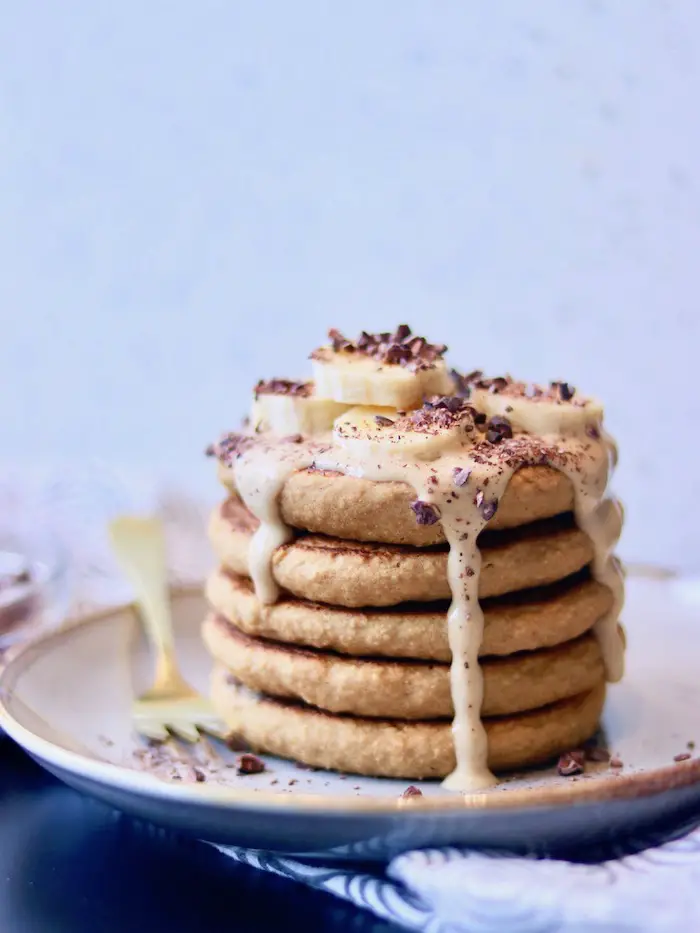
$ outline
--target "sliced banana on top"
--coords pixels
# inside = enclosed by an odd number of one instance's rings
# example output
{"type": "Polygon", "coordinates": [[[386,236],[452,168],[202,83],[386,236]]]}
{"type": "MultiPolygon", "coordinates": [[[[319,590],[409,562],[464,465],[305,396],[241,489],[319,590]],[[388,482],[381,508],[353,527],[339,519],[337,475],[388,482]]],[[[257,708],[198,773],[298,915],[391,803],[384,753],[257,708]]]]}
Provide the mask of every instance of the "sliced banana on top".
{"type": "Polygon", "coordinates": [[[330,330],[331,345],[319,348],[312,355],[312,368],[318,394],[346,404],[387,407],[402,410],[418,408],[425,397],[449,394],[452,390],[452,381],[443,358],[446,346],[429,344],[424,338],[413,335],[408,325],[401,325],[393,334],[387,333],[372,335],[363,332],[355,342],[348,340],[337,331],[330,330]]]}
{"type": "Polygon", "coordinates": [[[473,421],[473,408],[463,400],[454,398],[442,398],[426,404],[422,409],[407,413],[384,407],[359,406],[352,408],[337,418],[334,427],[333,436],[335,443],[364,460],[387,456],[427,461],[436,459],[447,451],[456,449],[466,443],[473,443],[478,440],[473,421]]]}
{"type": "Polygon", "coordinates": [[[335,419],[350,406],[317,396],[313,382],[298,382],[280,379],[259,382],[255,388],[250,420],[252,429],[257,432],[266,431],[281,436],[297,434],[308,435],[322,434],[331,430],[335,419]]]}
{"type": "Polygon", "coordinates": [[[569,435],[599,430],[603,417],[603,406],[595,399],[580,395],[566,383],[554,382],[545,387],[515,381],[509,378],[501,377],[490,380],[479,379],[471,384],[469,398],[474,407],[489,417],[500,416],[508,419],[514,428],[536,435],[558,434],[569,435]]]}

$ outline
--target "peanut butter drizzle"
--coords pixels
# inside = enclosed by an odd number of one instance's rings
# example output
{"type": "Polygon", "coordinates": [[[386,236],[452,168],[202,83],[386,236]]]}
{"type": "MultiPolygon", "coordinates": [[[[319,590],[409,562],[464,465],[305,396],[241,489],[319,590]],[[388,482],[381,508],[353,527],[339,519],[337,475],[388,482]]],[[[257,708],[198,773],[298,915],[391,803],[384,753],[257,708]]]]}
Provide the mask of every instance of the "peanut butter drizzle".
{"type": "Polygon", "coordinates": [[[576,522],[593,543],[594,557],[591,569],[594,578],[613,590],[615,606],[595,626],[609,682],[621,679],[623,667],[623,645],[617,621],[623,600],[623,574],[612,550],[620,535],[622,512],[617,501],[605,495],[611,463],[611,439],[587,436],[582,434],[534,437],[518,434],[511,443],[475,446],[471,438],[458,441],[433,461],[406,461],[392,449],[370,457],[334,443],[330,435],[297,443],[262,436],[238,458],[234,466],[237,489],[245,503],[261,522],[250,543],[249,562],[257,596],[265,605],[276,601],[279,589],[272,575],[273,552],[294,535],[281,518],[278,502],[283,485],[292,473],[310,466],[376,481],[398,481],[411,485],[420,501],[437,510],[450,549],[447,572],[453,600],[447,615],[448,636],[452,655],[450,675],[454,711],[453,730],[456,768],[445,780],[444,787],[470,793],[497,783],[487,766],[487,735],[480,716],[483,694],[483,678],[478,658],[483,636],[484,616],[478,599],[481,559],[477,538],[492,516],[491,508],[498,505],[515,470],[524,465],[546,463],[568,475],[574,490],[576,522]],[[455,483],[454,470],[469,471],[469,479],[461,486],[455,483]]]}
{"type": "Polygon", "coordinates": [[[265,605],[275,604],[279,595],[279,587],[273,577],[272,560],[275,551],[294,537],[293,530],[283,522],[280,514],[279,499],[284,483],[292,473],[311,465],[314,457],[307,444],[297,444],[283,441],[271,442],[260,435],[260,440],[242,452],[235,464],[236,485],[242,499],[260,523],[251,540],[249,548],[249,564],[256,595],[260,602],[265,605]]]}

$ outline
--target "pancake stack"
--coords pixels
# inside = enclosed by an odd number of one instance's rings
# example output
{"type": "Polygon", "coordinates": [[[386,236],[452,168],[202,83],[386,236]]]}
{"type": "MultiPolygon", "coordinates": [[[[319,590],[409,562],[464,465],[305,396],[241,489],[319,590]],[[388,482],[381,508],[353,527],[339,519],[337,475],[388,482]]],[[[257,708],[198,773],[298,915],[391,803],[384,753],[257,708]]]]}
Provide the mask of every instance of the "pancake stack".
{"type": "Polygon", "coordinates": [[[622,601],[621,572],[611,553],[621,529],[621,510],[605,493],[613,445],[602,430],[600,407],[561,382],[542,387],[446,371],[443,348],[414,337],[403,324],[394,334],[364,335],[353,343],[332,330],[331,345],[315,352],[315,383],[274,380],[257,385],[248,430],[226,436],[212,448],[228,495],[211,517],[210,537],[219,565],[206,584],[211,609],[202,632],[214,662],[211,698],[230,728],[256,748],[313,766],[377,776],[448,779],[449,787],[474,790],[492,783],[491,773],[542,763],[581,745],[598,728],[607,682],[620,677],[623,643],[617,620],[622,601]]]}

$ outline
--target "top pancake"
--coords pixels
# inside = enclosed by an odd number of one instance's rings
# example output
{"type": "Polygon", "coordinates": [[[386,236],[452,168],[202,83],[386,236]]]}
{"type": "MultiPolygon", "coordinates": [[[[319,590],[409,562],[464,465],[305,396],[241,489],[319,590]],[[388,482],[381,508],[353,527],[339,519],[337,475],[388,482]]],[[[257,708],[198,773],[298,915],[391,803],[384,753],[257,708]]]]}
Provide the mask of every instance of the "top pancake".
{"type": "MultiPolygon", "coordinates": [[[[416,499],[415,491],[407,484],[396,482],[376,482],[334,472],[310,468],[293,473],[283,485],[279,501],[282,520],[292,527],[347,540],[411,545],[421,547],[447,542],[441,524],[419,525],[409,505],[416,499]]],[[[489,529],[508,529],[573,510],[574,498],[572,485],[564,474],[548,466],[524,466],[514,474],[494,516],[488,524],[489,529]]],[[[236,491],[233,469],[219,465],[219,478],[230,491],[236,491]]]]}

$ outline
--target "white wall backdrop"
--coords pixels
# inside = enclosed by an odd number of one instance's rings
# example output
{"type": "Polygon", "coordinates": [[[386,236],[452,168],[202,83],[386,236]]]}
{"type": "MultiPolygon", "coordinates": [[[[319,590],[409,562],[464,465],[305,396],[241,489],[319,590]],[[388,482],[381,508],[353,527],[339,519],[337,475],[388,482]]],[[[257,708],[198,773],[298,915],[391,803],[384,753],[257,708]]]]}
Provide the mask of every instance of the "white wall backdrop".
{"type": "Polygon", "coordinates": [[[623,448],[617,486],[627,504],[626,557],[700,567],[698,444],[700,153],[700,9],[694,0],[551,0],[480,3],[461,0],[357,0],[353,3],[215,0],[24,0],[3,6],[0,34],[0,434],[3,459],[34,463],[106,461],[175,475],[194,490],[210,489],[210,467],[199,454],[208,440],[241,417],[251,384],[262,375],[298,374],[329,323],[352,331],[390,327],[401,320],[450,344],[456,363],[539,378],[561,377],[606,399],[609,425],[623,448]]]}

